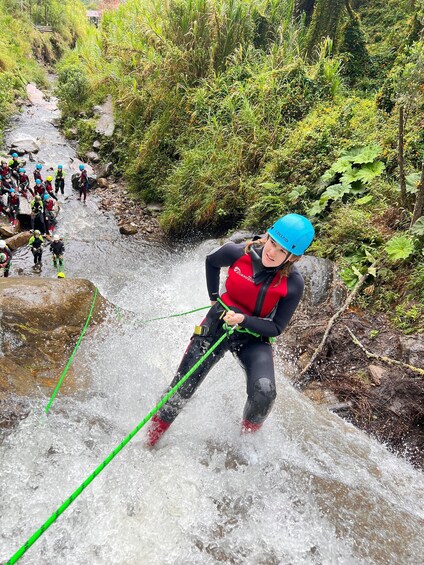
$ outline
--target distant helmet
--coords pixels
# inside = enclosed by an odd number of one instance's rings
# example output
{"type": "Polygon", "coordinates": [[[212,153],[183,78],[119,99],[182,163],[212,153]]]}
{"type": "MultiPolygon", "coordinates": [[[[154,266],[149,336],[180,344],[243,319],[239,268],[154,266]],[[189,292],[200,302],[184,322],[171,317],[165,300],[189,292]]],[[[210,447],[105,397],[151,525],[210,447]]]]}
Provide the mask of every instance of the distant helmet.
{"type": "Polygon", "coordinates": [[[40,230],[35,230],[34,232],[34,236],[40,236],[41,234],[40,230]]]}
{"type": "Polygon", "coordinates": [[[57,277],[60,278],[65,278],[65,274],[62,272],[58,272],[57,277]]]}
{"type": "Polygon", "coordinates": [[[19,168],[19,173],[25,173],[25,168],[21,168],[23,167],[19,168]]]}
{"type": "Polygon", "coordinates": [[[276,243],[295,256],[301,256],[311,244],[314,237],[315,231],[309,219],[299,214],[289,214],[277,220],[273,226],[267,232],[276,243]]]}
{"type": "Polygon", "coordinates": [[[5,241],[6,240],[0,240],[0,249],[5,249],[7,245],[5,241]]]}
{"type": "Polygon", "coordinates": [[[58,169],[62,169],[63,167],[60,163],[57,167],[58,169]]]}
{"type": "Polygon", "coordinates": [[[12,152],[12,157],[15,158],[19,157],[18,156],[18,155],[15,151],[13,154],[12,152]]]}
{"type": "Polygon", "coordinates": [[[45,201],[49,199],[51,197],[47,194],[45,194],[44,193],[43,198],[45,201]]]}
{"type": "Polygon", "coordinates": [[[42,168],[42,166],[39,162],[37,165],[36,163],[36,168],[37,170],[41,170],[42,168]]]}
{"type": "Polygon", "coordinates": [[[0,173],[0,179],[2,179],[2,175],[0,173]]]}
{"type": "Polygon", "coordinates": [[[82,163],[81,165],[80,163],[79,168],[81,171],[85,169],[85,167],[82,163]]]}
{"type": "Polygon", "coordinates": [[[10,193],[15,193],[15,189],[11,188],[9,190],[10,193]]]}
{"type": "Polygon", "coordinates": [[[60,240],[60,236],[57,234],[56,233],[53,237],[54,242],[55,241],[59,241],[60,240]]]}
{"type": "Polygon", "coordinates": [[[52,181],[53,179],[53,177],[51,176],[47,176],[46,179],[48,181],[52,181]]]}
{"type": "Polygon", "coordinates": [[[3,160],[1,160],[1,164],[3,165],[7,165],[7,161],[3,160]]]}
{"type": "Polygon", "coordinates": [[[41,185],[41,180],[40,179],[36,179],[35,182],[37,185],[41,185]]]}
{"type": "Polygon", "coordinates": [[[0,253],[0,263],[5,263],[7,259],[7,255],[4,253],[0,253]]]}
{"type": "Polygon", "coordinates": [[[36,196],[35,194],[35,200],[40,201],[41,200],[41,196],[37,194],[36,196]]]}

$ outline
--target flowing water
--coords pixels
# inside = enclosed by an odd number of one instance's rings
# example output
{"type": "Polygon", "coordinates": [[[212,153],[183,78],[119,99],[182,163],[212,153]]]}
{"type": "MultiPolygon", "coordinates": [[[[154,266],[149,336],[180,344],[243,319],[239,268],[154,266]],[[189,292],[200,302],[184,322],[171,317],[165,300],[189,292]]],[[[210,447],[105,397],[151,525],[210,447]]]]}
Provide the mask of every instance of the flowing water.
{"type": "MultiPolygon", "coordinates": [[[[240,419],[245,399],[245,384],[241,369],[232,357],[226,357],[210,374],[199,391],[154,450],[143,447],[144,429],[139,433],[21,558],[23,564],[63,565],[110,564],[124,565],[277,564],[424,564],[424,479],[423,474],[335,415],[315,405],[291,387],[284,376],[284,366],[278,368],[278,396],[274,410],[262,430],[252,437],[240,438],[240,419]]],[[[203,317],[197,314],[144,324],[113,317],[98,332],[87,335],[74,361],[82,382],[89,380],[89,388],[72,399],[58,394],[47,417],[43,412],[49,397],[31,401],[31,413],[0,445],[0,563],[8,560],[20,547],[149,412],[172,377],[195,323],[203,317]]],[[[59,219],[59,232],[66,238],[66,276],[92,279],[103,295],[123,309],[135,312],[139,320],[187,310],[208,304],[204,276],[204,255],[216,244],[212,242],[171,251],[139,239],[120,236],[112,217],[99,211],[94,195],[83,208],[69,189],[59,219]]],[[[42,101],[24,111],[12,127],[43,139],[39,156],[51,164],[62,163],[70,175],[74,152],[51,123],[58,111],[42,101]]],[[[31,257],[22,249],[13,264],[31,274],[31,257]]],[[[54,276],[54,270],[46,263],[41,276],[54,276]]]]}

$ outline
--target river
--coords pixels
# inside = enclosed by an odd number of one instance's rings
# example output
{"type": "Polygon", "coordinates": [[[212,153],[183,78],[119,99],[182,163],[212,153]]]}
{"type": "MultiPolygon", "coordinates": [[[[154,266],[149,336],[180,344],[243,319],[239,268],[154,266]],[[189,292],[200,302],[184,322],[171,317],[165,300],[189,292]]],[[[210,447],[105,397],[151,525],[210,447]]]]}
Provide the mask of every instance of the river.
{"type": "MultiPolygon", "coordinates": [[[[240,564],[263,565],[374,564],[419,565],[424,563],[424,475],[364,434],[293,389],[284,376],[284,366],[278,368],[278,396],[274,410],[261,431],[244,439],[239,436],[240,420],[245,399],[245,387],[243,373],[234,359],[227,356],[210,374],[199,391],[154,450],[143,447],[143,429],[23,556],[19,563],[30,565],[155,565],[240,564]]],[[[150,411],[176,369],[194,325],[203,317],[199,313],[146,324],[137,324],[113,318],[96,332],[87,335],[74,361],[82,381],[90,380],[89,390],[71,398],[58,394],[47,417],[43,411],[49,397],[30,401],[31,413],[0,445],[0,563],[9,559],[39,527],[150,411]]],[[[140,320],[199,307],[208,304],[203,266],[205,253],[217,244],[211,241],[169,250],[138,237],[121,236],[112,216],[101,211],[93,193],[84,208],[69,188],[70,174],[76,168],[75,151],[53,125],[58,113],[53,100],[47,103],[40,95],[38,103],[26,109],[15,119],[7,137],[18,131],[41,139],[40,158],[52,165],[62,163],[69,179],[59,218],[58,231],[66,241],[66,276],[91,279],[107,299],[124,309],[134,311],[140,320]]],[[[19,250],[13,266],[34,277],[27,250],[19,250]]],[[[54,269],[46,263],[40,276],[54,276],[54,269]]]]}

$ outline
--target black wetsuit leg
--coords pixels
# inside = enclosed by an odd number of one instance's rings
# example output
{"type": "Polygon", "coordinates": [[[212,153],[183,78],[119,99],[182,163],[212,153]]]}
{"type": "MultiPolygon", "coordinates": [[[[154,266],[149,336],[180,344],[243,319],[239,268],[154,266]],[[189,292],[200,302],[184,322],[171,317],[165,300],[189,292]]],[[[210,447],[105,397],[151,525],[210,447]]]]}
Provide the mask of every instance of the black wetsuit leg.
{"type": "MultiPolygon", "coordinates": [[[[168,401],[161,409],[158,414],[159,418],[165,422],[172,423],[186,403],[192,396],[212,368],[223,356],[228,349],[228,340],[224,340],[200,366],[185,382],[180,388],[168,401]]],[[[166,392],[168,392],[195,364],[219,338],[218,334],[214,339],[197,336],[193,336],[180,364],[176,375],[166,392]]]]}
{"type": "Polygon", "coordinates": [[[243,419],[255,424],[262,424],[269,414],[273,406],[276,396],[275,376],[272,347],[270,343],[266,341],[259,340],[253,337],[247,337],[240,340],[239,344],[231,348],[234,354],[240,362],[246,374],[246,380],[247,400],[244,408],[243,419]]]}

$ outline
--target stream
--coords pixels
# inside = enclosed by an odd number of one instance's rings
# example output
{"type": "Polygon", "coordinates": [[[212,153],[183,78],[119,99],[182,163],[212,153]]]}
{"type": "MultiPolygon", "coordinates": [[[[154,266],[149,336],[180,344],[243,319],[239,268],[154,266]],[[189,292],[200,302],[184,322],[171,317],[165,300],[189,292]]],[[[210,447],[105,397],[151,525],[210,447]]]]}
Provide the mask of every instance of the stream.
{"type": "MultiPolygon", "coordinates": [[[[235,564],[264,565],[372,564],[419,565],[424,563],[424,475],[390,452],[385,447],[295,390],[284,376],[284,365],[277,363],[277,403],[263,428],[256,435],[240,437],[240,422],[245,399],[244,375],[234,358],[227,356],[219,363],[155,449],[144,448],[144,429],[137,435],[21,558],[20,563],[30,565],[160,565],[235,564]]],[[[6,562],[40,526],[153,408],[177,367],[194,325],[204,316],[197,313],[141,325],[115,317],[85,337],[73,362],[83,380],[89,380],[89,389],[71,398],[58,394],[47,417],[43,412],[48,398],[30,400],[31,414],[0,444],[0,562],[6,562]]],[[[26,108],[11,124],[5,143],[17,132],[38,138],[41,148],[37,156],[48,165],[63,164],[68,179],[56,230],[65,238],[65,276],[90,279],[109,301],[136,314],[138,321],[208,305],[204,269],[204,255],[218,244],[213,241],[167,249],[158,244],[120,235],[113,216],[100,210],[94,191],[90,192],[84,208],[70,189],[70,177],[79,165],[74,149],[53,125],[59,114],[54,99],[46,101],[40,94],[34,104],[26,108]]],[[[52,277],[56,274],[46,257],[41,275],[32,273],[32,257],[25,248],[15,253],[11,276],[20,268],[23,275],[52,277]]],[[[36,163],[26,164],[31,174],[36,163]]]]}

